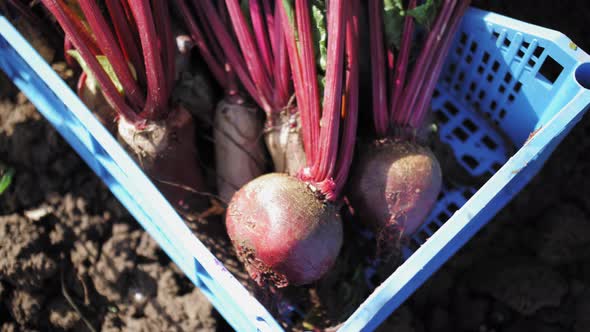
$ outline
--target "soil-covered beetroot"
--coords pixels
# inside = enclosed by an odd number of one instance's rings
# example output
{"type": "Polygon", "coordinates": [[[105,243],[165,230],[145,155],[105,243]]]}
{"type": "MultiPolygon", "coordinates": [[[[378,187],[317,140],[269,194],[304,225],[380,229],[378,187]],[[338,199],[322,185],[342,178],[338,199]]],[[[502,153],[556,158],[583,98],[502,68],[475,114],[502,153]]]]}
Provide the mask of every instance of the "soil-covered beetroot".
{"type": "Polygon", "coordinates": [[[359,150],[358,159],[352,169],[350,179],[352,190],[348,191],[351,203],[358,212],[377,233],[379,251],[389,255],[396,254],[396,249],[400,247],[400,241],[405,234],[412,234],[417,230],[427,216],[435,202],[442,185],[441,169],[435,155],[427,148],[412,141],[397,141],[390,139],[383,139],[364,145],[359,150]]]}
{"type": "Polygon", "coordinates": [[[180,208],[203,208],[206,203],[205,196],[198,194],[205,186],[204,181],[199,171],[200,167],[198,163],[198,153],[195,146],[195,129],[194,122],[190,114],[184,108],[178,107],[169,113],[165,120],[155,121],[149,121],[140,129],[129,123],[124,119],[120,119],[118,123],[118,130],[119,138],[134,156],[142,168],[151,178],[164,195],[171,203],[180,208]]]}
{"type": "Polygon", "coordinates": [[[334,204],[318,199],[319,192],[298,179],[281,173],[270,173],[257,178],[244,186],[235,194],[227,210],[226,223],[228,233],[239,256],[245,263],[250,276],[261,285],[269,281],[277,287],[308,284],[317,280],[333,266],[342,244],[342,226],[338,210],[334,204]]]}
{"type": "Polygon", "coordinates": [[[219,102],[215,111],[214,129],[217,187],[218,194],[225,202],[229,202],[236,191],[251,180],[256,178],[264,173],[266,169],[266,157],[262,139],[263,122],[262,115],[256,107],[252,107],[226,99],[219,102]]]}

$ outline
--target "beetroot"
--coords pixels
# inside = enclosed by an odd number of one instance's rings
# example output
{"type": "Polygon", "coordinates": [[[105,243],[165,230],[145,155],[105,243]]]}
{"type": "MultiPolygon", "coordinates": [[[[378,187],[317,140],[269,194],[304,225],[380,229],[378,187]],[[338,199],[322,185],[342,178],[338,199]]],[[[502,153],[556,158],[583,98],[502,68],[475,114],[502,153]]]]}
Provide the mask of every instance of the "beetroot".
{"type": "Polygon", "coordinates": [[[205,208],[207,201],[205,195],[199,195],[198,191],[202,190],[205,186],[198,162],[198,154],[195,144],[195,131],[194,122],[190,114],[184,108],[175,107],[164,120],[156,121],[149,121],[139,129],[124,119],[119,120],[118,125],[119,139],[127,149],[132,152],[142,169],[151,177],[158,188],[167,199],[176,207],[184,210],[205,208]]]}
{"type": "Polygon", "coordinates": [[[382,139],[363,146],[351,173],[350,179],[352,190],[348,193],[351,203],[361,216],[377,231],[379,253],[395,254],[399,246],[400,239],[407,234],[412,234],[417,230],[432,208],[440,191],[442,182],[441,170],[437,159],[429,149],[419,144],[409,141],[395,141],[391,139],[382,139]]]}
{"type": "Polygon", "coordinates": [[[227,210],[226,223],[228,233],[239,256],[243,260],[250,275],[258,284],[279,287],[308,284],[321,278],[334,265],[342,243],[342,225],[337,206],[352,160],[357,121],[358,97],[358,21],[359,1],[333,0],[328,9],[324,7],[319,8],[322,15],[326,14],[330,36],[327,47],[330,60],[327,64],[325,72],[316,73],[316,62],[313,55],[314,40],[311,33],[309,4],[304,0],[296,1],[294,8],[287,2],[276,3],[281,16],[276,16],[284,30],[294,82],[297,103],[301,117],[301,128],[307,165],[298,172],[296,177],[275,173],[260,177],[248,183],[234,195],[227,210]],[[319,91],[318,74],[325,77],[323,108],[312,96],[319,91]]]}
{"type": "Polygon", "coordinates": [[[43,0],[43,3],[59,22],[75,49],[74,53],[88,76],[86,82],[80,82],[79,92],[95,111],[102,112],[106,107],[100,97],[104,97],[110,108],[118,113],[111,123],[109,116],[101,117],[104,124],[117,123],[117,134],[132,155],[170,201],[179,208],[185,209],[189,207],[201,208],[205,203],[204,186],[200,171],[195,143],[195,129],[193,119],[187,111],[171,103],[171,96],[175,80],[175,46],[167,4],[161,1],[142,1],[106,0],[105,15],[96,1],[63,2],[55,0],[43,0]],[[101,88],[88,95],[85,90],[86,83],[94,83],[101,88]]]}
{"type": "Polygon", "coordinates": [[[225,99],[218,103],[215,113],[214,129],[217,185],[218,194],[225,202],[229,202],[236,191],[251,180],[263,174],[266,168],[266,158],[261,134],[263,123],[258,109],[230,99],[225,99]]]}
{"type": "Polygon", "coordinates": [[[469,4],[468,0],[427,1],[417,7],[416,0],[410,0],[406,9],[400,7],[390,8],[380,0],[369,0],[368,5],[371,56],[373,115],[374,128],[378,138],[375,142],[363,146],[351,176],[349,194],[353,206],[361,219],[371,226],[377,234],[378,257],[387,261],[399,255],[402,241],[412,234],[422,225],[435,203],[441,188],[442,177],[439,163],[435,156],[426,146],[424,140],[429,135],[426,129],[430,101],[452,38],[463,14],[469,4]],[[424,26],[429,30],[414,63],[410,63],[416,23],[424,26]]]}
{"type": "Polygon", "coordinates": [[[342,244],[342,225],[336,206],[332,203],[319,200],[317,191],[296,178],[280,173],[271,173],[257,178],[241,188],[234,196],[227,211],[226,224],[228,233],[239,256],[245,263],[251,277],[260,284],[267,281],[278,287],[307,284],[317,280],[328,271],[335,261],[342,244]]]}

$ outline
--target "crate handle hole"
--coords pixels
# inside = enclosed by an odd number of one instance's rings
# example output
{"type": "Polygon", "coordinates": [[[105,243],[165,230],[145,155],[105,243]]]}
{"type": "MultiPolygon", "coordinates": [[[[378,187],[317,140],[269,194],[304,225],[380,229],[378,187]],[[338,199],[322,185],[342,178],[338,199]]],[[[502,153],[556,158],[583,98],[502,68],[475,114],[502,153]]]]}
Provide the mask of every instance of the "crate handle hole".
{"type": "Polygon", "coordinates": [[[583,63],[576,68],[575,73],[575,78],[579,85],[580,84],[583,88],[587,89],[590,89],[590,63],[583,63]]]}
{"type": "Polygon", "coordinates": [[[539,70],[539,74],[549,81],[552,84],[554,84],[562,72],[564,68],[563,66],[550,56],[547,56],[544,62],[539,70]]]}

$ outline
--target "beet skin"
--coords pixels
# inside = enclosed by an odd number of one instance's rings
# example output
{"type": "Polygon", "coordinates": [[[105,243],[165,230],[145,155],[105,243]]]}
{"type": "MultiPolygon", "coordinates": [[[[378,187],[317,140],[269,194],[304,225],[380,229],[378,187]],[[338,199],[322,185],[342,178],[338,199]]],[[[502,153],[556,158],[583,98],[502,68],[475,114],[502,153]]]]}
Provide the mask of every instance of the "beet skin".
{"type": "Polygon", "coordinates": [[[401,239],[414,233],[422,224],[436,202],[437,197],[441,189],[442,176],[440,167],[436,158],[429,149],[411,141],[396,141],[389,139],[384,139],[366,145],[359,149],[359,157],[350,175],[349,197],[353,206],[362,220],[370,225],[377,233],[379,254],[387,256],[395,253],[399,250],[401,239]]]}
{"type": "Polygon", "coordinates": [[[204,183],[199,163],[199,158],[195,143],[195,127],[192,116],[183,107],[175,107],[163,121],[148,121],[144,128],[139,128],[127,122],[123,117],[118,120],[118,133],[119,139],[145,172],[153,179],[154,183],[173,206],[183,210],[197,210],[205,208],[208,203],[207,197],[196,192],[204,193],[208,191],[204,183]]]}
{"type": "Polygon", "coordinates": [[[267,164],[262,136],[263,126],[263,119],[257,108],[226,100],[221,100],[216,107],[214,125],[215,151],[218,194],[225,202],[229,202],[236,191],[250,181],[264,173],[267,164]]]}
{"type": "Polygon", "coordinates": [[[341,248],[343,233],[340,216],[335,206],[322,198],[307,184],[293,177],[279,173],[270,173],[257,178],[244,186],[234,195],[227,210],[226,223],[228,234],[241,260],[245,263],[248,273],[260,285],[269,283],[277,287],[308,284],[321,278],[333,265],[341,248]]]}

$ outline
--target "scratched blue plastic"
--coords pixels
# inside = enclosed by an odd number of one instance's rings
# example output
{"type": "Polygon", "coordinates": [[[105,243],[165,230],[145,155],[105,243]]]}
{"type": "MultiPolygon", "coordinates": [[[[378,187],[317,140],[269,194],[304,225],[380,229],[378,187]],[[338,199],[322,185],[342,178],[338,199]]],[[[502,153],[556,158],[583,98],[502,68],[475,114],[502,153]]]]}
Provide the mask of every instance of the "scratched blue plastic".
{"type": "MultiPolygon", "coordinates": [[[[471,8],[465,18],[448,57],[431,106],[438,120],[441,139],[450,144],[461,165],[474,176],[493,175],[481,188],[446,186],[426,224],[413,236],[411,245],[404,249],[406,260],[352,315],[341,327],[340,331],[369,331],[375,328],[463,245],[530,181],[563,138],[580,119],[590,104],[590,57],[560,33],[495,14],[471,8]],[[555,78],[550,72],[552,60],[563,68],[555,78]],[[507,147],[506,140],[514,145],[516,154],[507,147]]],[[[191,232],[172,208],[111,135],[100,124],[67,86],[5,19],[0,17],[0,66],[109,187],[116,196],[193,282],[203,291],[226,320],[238,331],[280,331],[281,327],[259,302],[255,300],[191,232]]]]}

